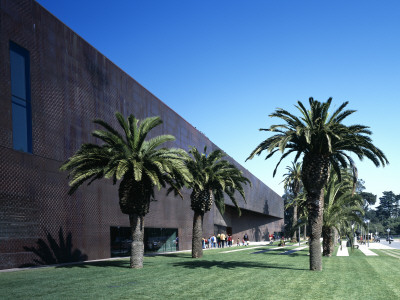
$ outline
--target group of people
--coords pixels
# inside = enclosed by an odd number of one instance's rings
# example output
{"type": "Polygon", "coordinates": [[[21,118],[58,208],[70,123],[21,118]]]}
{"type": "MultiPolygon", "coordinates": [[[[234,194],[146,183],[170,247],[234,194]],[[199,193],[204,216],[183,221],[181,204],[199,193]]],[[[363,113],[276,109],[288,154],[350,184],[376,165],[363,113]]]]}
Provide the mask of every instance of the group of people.
{"type": "MultiPolygon", "coordinates": [[[[213,235],[208,238],[202,238],[202,243],[203,249],[210,248],[217,248],[232,247],[234,239],[232,235],[229,234],[225,235],[225,233],[218,233],[217,236],[213,235]]],[[[242,241],[242,246],[247,246],[249,245],[249,241],[247,233],[246,232],[241,242],[239,237],[237,239],[237,246],[240,246],[242,241]]]]}

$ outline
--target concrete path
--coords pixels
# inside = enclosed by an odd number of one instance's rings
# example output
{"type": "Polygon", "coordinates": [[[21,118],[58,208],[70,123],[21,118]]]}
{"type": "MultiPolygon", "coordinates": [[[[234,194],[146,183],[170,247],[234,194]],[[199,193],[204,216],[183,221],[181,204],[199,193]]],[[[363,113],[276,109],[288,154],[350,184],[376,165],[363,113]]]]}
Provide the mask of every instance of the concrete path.
{"type": "Polygon", "coordinates": [[[289,255],[301,250],[306,249],[304,248],[308,248],[308,246],[303,246],[301,247],[300,247],[290,250],[280,253],[282,255],[289,255]]]}
{"type": "MultiPolygon", "coordinates": [[[[393,249],[392,247],[379,243],[369,243],[369,247],[368,248],[368,244],[364,245],[359,245],[358,243],[359,249],[359,250],[363,252],[364,255],[369,256],[379,256],[379,255],[370,250],[378,249],[376,250],[388,250],[393,249]]],[[[346,246],[347,242],[346,241],[342,241],[342,249],[338,248],[337,256],[349,256],[348,248],[346,246]]]]}
{"type": "Polygon", "coordinates": [[[346,245],[347,245],[347,241],[342,241],[342,243],[341,247],[339,247],[337,254],[337,256],[349,256],[349,254],[348,249],[346,245]]]}
{"type": "Polygon", "coordinates": [[[394,248],[389,246],[381,243],[369,243],[369,247],[368,248],[368,244],[362,245],[359,246],[359,249],[367,256],[377,256],[379,255],[371,251],[371,250],[375,249],[380,250],[385,250],[392,249],[394,248]]]}
{"type": "Polygon", "coordinates": [[[366,247],[370,249],[376,249],[380,250],[385,249],[393,249],[395,248],[381,243],[369,243],[369,248],[368,245],[361,245],[360,247],[362,246],[366,247]]]}
{"type": "MultiPolygon", "coordinates": [[[[287,246],[282,246],[271,248],[261,250],[256,252],[252,252],[251,254],[257,254],[267,252],[269,251],[282,249],[293,245],[285,245],[287,246]]],[[[290,254],[308,247],[308,245],[306,246],[301,246],[297,248],[291,250],[285,251],[279,254],[290,254]]],[[[305,244],[305,242],[300,243],[303,244],[305,244]]]]}
{"type": "Polygon", "coordinates": [[[229,253],[241,251],[253,249],[254,250],[258,249],[260,247],[254,246],[253,247],[247,246],[241,246],[239,247],[241,248],[232,250],[220,252],[221,253],[229,253]]]}
{"type": "Polygon", "coordinates": [[[361,245],[359,246],[359,250],[363,252],[365,254],[363,255],[370,256],[377,256],[379,255],[370,250],[371,248],[372,250],[371,245],[373,243],[370,243],[370,247],[369,247],[366,245],[361,245]]]}

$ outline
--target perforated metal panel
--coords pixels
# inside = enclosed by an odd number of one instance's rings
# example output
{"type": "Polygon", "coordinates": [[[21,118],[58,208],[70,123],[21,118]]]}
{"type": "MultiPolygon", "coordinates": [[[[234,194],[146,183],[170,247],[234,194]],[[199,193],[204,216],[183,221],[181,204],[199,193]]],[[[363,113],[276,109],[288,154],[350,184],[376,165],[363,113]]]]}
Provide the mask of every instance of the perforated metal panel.
{"type": "MultiPolygon", "coordinates": [[[[188,123],[35,2],[27,0],[0,0],[0,53],[1,57],[0,72],[0,250],[0,269],[40,263],[31,249],[45,251],[46,244],[50,251],[59,248],[60,256],[72,259],[96,259],[110,257],[110,226],[129,226],[128,216],[122,214],[119,209],[117,187],[112,185],[110,181],[102,180],[80,189],[72,196],[68,196],[67,175],[59,172],[60,165],[77,150],[82,143],[96,142],[90,134],[95,127],[91,121],[96,118],[103,119],[117,127],[114,115],[115,111],[120,111],[126,116],[133,112],[139,119],[159,114],[165,123],[152,134],[172,133],[177,139],[174,145],[185,149],[190,145],[215,149],[215,145],[188,123]],[[33,155],[12,150],[11,101],[8,44],[11,40],[29,51],[31,63],[31,79],[33,155]]],[[[280,197],[245,170],[245,175],[251,179],[255,188],[246,190],[249,201],[240,205],[245,209],[240,220],[234,211],[229,209],[223,217],[212,211],[204,217],[204,236],[213,233],[214,224],[232,227],[234,235],[248,231],[250,238],[262,237],[265,232],[275,230],[282,225],[283,203],[280,197]]],[[[180,249],[187,249],[191,247],[193,213],[190,208],[188,191],[184,192],[185,200],[166,195],[164,190],[156,194],[157,202],[153,202],[145,219],[145,226],[151,228],[178,228],[180,249]]]]}

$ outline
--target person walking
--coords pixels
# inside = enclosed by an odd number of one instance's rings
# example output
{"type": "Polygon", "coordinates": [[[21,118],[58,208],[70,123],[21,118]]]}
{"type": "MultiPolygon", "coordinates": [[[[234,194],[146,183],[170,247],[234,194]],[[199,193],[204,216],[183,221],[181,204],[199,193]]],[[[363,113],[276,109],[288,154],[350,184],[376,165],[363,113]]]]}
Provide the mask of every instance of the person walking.
{"type": "Polygon", "coordinates": [[[226,237],[224,233],[221,233],[220,237],[221,241],[222,248],[224,248],[225,244],[226,237]]]}
{"type": "Polygon", "coordinates": [[[211,238],[212,240],[212,247],[215,248],[216,248],[217,244],[216,246],[216,238],[214,234],[211,238]]]}
{"type": "Polygon", "coordinates": [[[243,238],[243,239],[246,243],[246,245],[249,239],[247,234],[246,232],[243,238]]]}

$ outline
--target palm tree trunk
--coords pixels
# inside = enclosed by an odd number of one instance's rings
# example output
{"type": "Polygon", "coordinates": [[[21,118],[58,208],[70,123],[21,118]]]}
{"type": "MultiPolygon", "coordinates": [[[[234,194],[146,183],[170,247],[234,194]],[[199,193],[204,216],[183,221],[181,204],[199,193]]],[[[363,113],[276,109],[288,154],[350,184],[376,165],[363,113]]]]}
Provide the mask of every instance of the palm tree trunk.
{"type": "Polygon", "coordinates": [[[310,270],[318,271],[322,271],[322,260],[321,245],[320,240],[322,232],[323,217],[324,197],[323,189],[314,193],[310,192],[307,193],[307,198],[309,213],[309,219],[310,241],[309,245],[310,249],[310,270]]]}
{"type": "Polygon", "coordinates": [[[296,242],[297,240],[297,229],[296,231],[297,227],[296,225],[297,223],[297,213],[298,209],[297,204],[293,206],[293,221],[292,225],[293,231],[292,242],[296,242]]]}
{"type": "MultiPolygon", "coordinates": [[[[333,247],[334,247],[339,244],[341,243],[338,241],[339,237],[339,233],[337,229],[337,228],[334,227],[333,230],[333,247]]],[[[333,254],[333,250],[332,248],[332,252],[333,254]]]]}
{"type": "Polygon", "coordinates": [[[203,218],[204,215],[195,211],[194,213],[193,226],[192,247],[192,258],[200,258],[203,256],[202,241],[203,218]]]}
{"type": "Polygon", "coordinates": [[[144,217],[136,214],[131,214],[129,215],[131,230],[131,240],[132,238],[131,247],[130,268],[143,268],[144,245],[143,241],[144,239],[144,217]]]}
{"type": "Polygon", "coordinates": [[[308,225],[304,224],[304,231],[303,235],[304,237],[304,241],[308,240],[307,239],[307,237],[306,230],[307,226],[308,225]]]}
{"type": "Polygon", "coordinates": [[[331,227],[327,226],[323,226],[322,230],[323,240],[323,256],[327,256],[329,257],[332,255],[333,251],[333,231],[331,227]]]}
{"type": "Polygon", "coordinates": [[[330,166],[329,157],[319,154],[307,153],[303,159],[302,180],[307,196],[307,205],[309,213],[308,217],[309,221],[310,241],[310,270],[318,271],[322,271],[322,257],[320,241],[322,231],[323,219],[324,197],[324,188],[329,178],[329,174],[330,166]]]}

